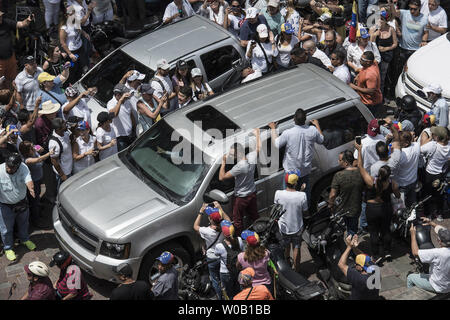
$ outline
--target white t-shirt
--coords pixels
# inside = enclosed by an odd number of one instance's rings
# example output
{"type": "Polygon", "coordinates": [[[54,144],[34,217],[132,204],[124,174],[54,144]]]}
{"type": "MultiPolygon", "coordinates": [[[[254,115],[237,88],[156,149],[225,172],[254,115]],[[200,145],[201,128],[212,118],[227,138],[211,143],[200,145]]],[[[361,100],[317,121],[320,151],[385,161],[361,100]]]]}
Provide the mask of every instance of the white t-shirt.
{"type": "MultiPolygon", "coordinates": [[[[191,16],[195,14],[195,13],[190,3],[186,0],[182,0],[183,11],[186,15],[187,16],[179,17],[179,16],[172,20],[171,22],[175,22],[180,20],[183,18],[191,16]]],[[[175,3],[171,1],[167,6],[164,13],[163,20],[164,21],[169,18],[173,16],[177,13],[178,13],[178,9],[175,3]]]]}
{"type": "Polygon", "coordinates": [[[66,39],[66,43],[70,51],[75,51],[79,49],[82,45],[81,33],[81,29],[77,29],[76,30],[74,26],[67,26],[65,25],[60,28],[65,31],[67,35],[66,39]]]}
{"type": "Polygon", "coordinates": [[[278,54],[277,59],[277,64],[282,66],[283,67],[287,67],[289,66],[290,58],[290,52],[299,41],[297,37],[294,35],[292,35],[290,44],[286,46],[281,45],[281,43],[277,45],[278,54]]]}
{"type": "MultiPolygon", "coordinates": [[[[91,155],[87,155],[89,156],[86,156],[80,160],[76,161],[74,161],[73,168],[73,172],[74,174],[79,172],[86,168],[95,163],[95,158],[91,155]]],[[[94,148],[96,139],[92,136],[90,134],[88,142],[84,141],[81,136],[77,137],[76,141],[74,142],[78,144],[79,152],[78,154],[82,154],[94,148]]]]}
{"type": "Polygon", "coordinates": [[[450,158],[450,141],[447,145],[443,146],[435,141],[431,141],[423,145],[422,145],[420,149],[421,153],[430,156],[426,169],[427,172],[434,175],[441,174],[443,168],[445,164],[450,158]]]}
{"type": "Polygon", "coordinates": [[[327,67],[332,67],[331,61],[325,53],[319,49],[316,49],[312,57],[314,57],[318,59],[327,67]]]}
{"type": "MultiPolygon", "coordinates": [[[[97,128],[96,133],[96,137],[98,142],[103,146],[107,145],[108,144],[114,139],[116,139],[116,136],[114,130],[111,125],[110,131],[107,131],[100,127],[97,128]]],[[[99,156],[100,160],[106,159],[108,157],[118,152],[117,145],[117,144],[107,149],[99,151],[99,156]]]]}
{"type": "MultiPolygon", "coordinates": [[[[172,82],[169,77],[170,76],[163,77],[159,75],[155,75],[154,77],[159,79],[163,85],[164,89],[161,85],[159,81],[155,81],[155,80],[151,81],[151,87],[155,90],[153,94],[155,96],[160,100],[166,91],[169,95],[174,91],[172,82]]],[[[174,98],[170,100],[170,109],[173,110],[176,108],[177,104],[177,98],[174,98]]]]}
{"type": "MultiPolygon", "coordinates": [[[[362,146],[362,151],[364,167],[368,172],[370,172],[370,168],[372,164],[373,164],[379,160],[379,157],[376,152],[376,142],[381,141],[385,142],[385,138],[382,134],[378,134],[374,137],[370,137],[372,136],[367,135],[361,140],[362,146]]],[[[354,158],[358,160],[358,150],[354,150],[354,158]]]]}
{"type": "Polygon", "coordinates": [[[219,243],[223,240],[224,236],[223,236],[222,232],[218,238],[217,237],[219,232],[213,229],[208,226],[209,227],[200,227],[199,230],[200,237],[205,240],[205,248],[211,247],[207,250],[206,254],[207,258],[213,259],[217,259],[218,258],[215,254],[215,245],[219,243]],[[216,238],[217,240],[218,241],[215,242],[216,238]],[[212,246],[210,245],[213,244],[212,246]]]}
{"type": "MultiPolygon", "coordinates": [[[[90,127],[92,128],[91,116],[91,112],[85,100],[86,99],[81,99],[78,104],[73,107],[67,114],[65,117],[66,121],[69,117],[74,116],[76,116],[84,119],[82,120],[88,122],[90,127]]],[[[70,102],[66,102],[62,107],[63,110],[69,103],[70,102]]]]}
{"type": "MultiPolygon", "coordinates": [[[[246,58],[251,61],[253,70],[259,70],[262,72],[268,72],[267,63],[264,53],[260,46],[257,43],[252,52],[252,57],[248,58],[247,54],[250,50],[251,44],[250,40],[247,45],[246,54],[246,58]]],[[[265,43],[260,43],[266,53],[269,63],[272,63],[272,57],[277,57],[278,53],[277,49],[272,50],[272,45],[269,41],[265,43]]]]}
{"type": "Polygon", "coordinates": [[[294,234],[300,231],[303,226],[303,212],[308,210],[307,200],[306,193],[298,191],[276,190],[274,198],[274,203],[280,203],[286,211],[281,217],[278,222],[279,228],[282,233],[287,235],[294,234]]]}
{"type": "Polygon", "coordinates": [[[193,86],[195,87],[195,90],[193,90],[193,94],[192,97],[194,101],[197,101],[196,93],[202,94],[205,96],[207,96],[207,93],[212,91],[212,89],[207,82],[205,82],[201,84],[201,87],[196,86],[198,85],[193,86]]]}
{"type": "Polygon", "coordinates": [[[450,248],[438,248],[422,250],[418,250],[418,254],[421,262],[430,264],[430,268],[429,271],[430,277],[429,281],[434,290],[439,293],[445,293],[450,292],[450,248]]]}
{"type": "Polygon", "coordinates": [[[413,142],[410,147],[406,148],[402,148],[402,152],[399,164],[395,174],[398,185],[402,187],[407,186],[417,181],[417,175],[418,167],[420,152],[420,142],[413,142]]]}
{"type": "Polygon", "coordinates": [[[373,52],[376,61],[379,63],[381,62],[381,56],[376,44],[370,41],[368,41],[368,43],[366,47],[362,51],[361,49],[357,43],[357,42],[349,44],[348,48],[346,48],[347,52],[347,62],[351,62],[357,66],[357,68],[362,68],[362,66],[360,62],[360,59],[363,53],[369,51],[373,52]]]}
{"type": "Polygon", "coordinates": [[[240,21],[246,17],[243,15],[240,16],[242,17],[238,17],[231,14],[230,15],[229,13],[228,18],[230,22],[230,25],[228,29],[229,33],[230,32],[239,39],[240,39],[239,35],[240,31],[240,21]]]}
{"type": "Polygon", "coordinates": [[[343,64],[334,69],[333,74],[335,76],[347,84],[349,84],[351,80],[351,76],[348,68],[347,65],[343,64]]]}
{"type": "MultiPolygon", "coordinates": [[[[81,21],[84,16],[86,16],[86,15],[88,11],[88,6],[84,0],[83,0],[81,6],[77,1],[73,0],[68,2],[70,6],[71,4],[74,8],[76,17],[81,21]]],[[[90,22],[91,17],[90,17],[85,21],[85,23],[81,25],[85,26],[88,26],[90,22]]]]}
{"type": "MultiPolygon", "coordinates": [[[[124,101],[124,103],[120,106],[120,110],[117,116],[112,120],[112,126],[114,129],[116,137],[126,136],[130,136],[132,132],[132,124],[131,117],[132,107],[129,99],[124,101]]],[[[114,96],[107,104],[107,110],[110,111],[115,108],[118,102],[114,96]]]]}
{"type": "MultiPolygon", "coordinates": [[[[447,28],[447,15],[445,11],[442,7],[438,6],[436,10],[429,12],[428,17],[428,21],[430,25],[442,28],[447,28]]],[[[428,40],[431,41],[442,35],[442,34],[439,33],[431,29],[426,29],[429,31],[428,40]]]]}
{"type": "MultiPolygon", "coordinates": [[[[54,154],[50,157],[58,159],[62,170],[65,175],[68,175],[72,173],[73,159],[69,133],[67,132],[64,133],[64,137],[59,136],[54,130],[53,132],[53,136],[60,140],[62,145],[63,149],[62,155],[58,142],[53,140],[49,140],[49,150],[54,149],[54,154]],[[61,158],[60,156],[61,153],[61,158]]],[[[58,173],[54,167],[53,168],[54,172],[58,175],[58,173]]]]}
{"type": "Polygon", "coordinates": [[[202,6],[200,9],[200,13],[204,16],[208,18],[212,21],[215,22],[221,26],[223,26],[225,10],[224,6],[220,5],[219,8],[218,14],[215,14],[211,8],[211,7],[208,6],[205,10],[202,6]]]}
{"type": "MultiPolygon", "coordinates": [[[[222,242],[218,243],[215,247],[215,255],[219,257],[220,259],[220,273],[229,273],[229,271],[226,266],[227,252],[222,242]]],[[[243,241],[241,237],[237,237],[239,245],[240,250],[244,252],[245,247],[243,241]]]]}

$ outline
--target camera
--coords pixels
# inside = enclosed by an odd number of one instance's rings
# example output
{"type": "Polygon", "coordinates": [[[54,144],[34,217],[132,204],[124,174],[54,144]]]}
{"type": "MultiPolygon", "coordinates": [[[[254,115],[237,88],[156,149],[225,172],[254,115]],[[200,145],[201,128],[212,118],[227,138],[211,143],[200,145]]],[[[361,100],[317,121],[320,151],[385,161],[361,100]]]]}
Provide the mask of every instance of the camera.
{"type": "Polygon", "coordinates": [[[361,145],[361,136],[356,136],[355,138],[355,142],[359,145],[361,145]]]}

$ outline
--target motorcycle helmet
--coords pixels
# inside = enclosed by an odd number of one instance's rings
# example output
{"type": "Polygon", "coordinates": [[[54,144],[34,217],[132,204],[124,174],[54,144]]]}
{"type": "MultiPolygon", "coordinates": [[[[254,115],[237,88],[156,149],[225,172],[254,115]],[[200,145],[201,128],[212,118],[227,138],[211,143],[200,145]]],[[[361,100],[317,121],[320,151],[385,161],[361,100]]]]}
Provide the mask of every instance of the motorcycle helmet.
{"type": "Polygon", "coordinates": [[[28,266],[25,266],[25,270],[30,273],[39,277],[48,277],[49,275],[49,270],[46,264],[40,261],[33,261],[35,262],[31,262],[28,266]]]}
{"type": "Polygon", "coordinates": [[[61,266],[70,258],[71,258],[70,254],[65,251],[58,251],[53,257],[51,262],[49,263],[50,267],[53,267],[54,265],[61,266]]]}
{"type": "Polygon", "coordinates": [[[406,111],[411,111],[417,109],[417,104],[413,96],[409,95],[405,95],[401,100],[401,108],[406,111]]]}
{"type": "Polygon", "coordinates": [[[18,168],[20,165],[22,161],[22,160],[21,156],[17,153],[11,153],[6,160],[6,166],[12,169],[14,168],[18,168]]]}

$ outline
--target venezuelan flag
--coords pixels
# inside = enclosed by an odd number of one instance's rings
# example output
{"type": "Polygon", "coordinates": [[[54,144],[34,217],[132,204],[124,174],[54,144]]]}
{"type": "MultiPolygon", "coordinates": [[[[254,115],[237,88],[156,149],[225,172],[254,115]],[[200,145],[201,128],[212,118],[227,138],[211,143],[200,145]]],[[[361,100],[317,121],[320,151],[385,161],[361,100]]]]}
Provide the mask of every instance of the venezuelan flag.
{"type": "Polygon", "coordinates": [[[357,5],[356,0],[354,0],[353,3],[352,12],[352,16],[350,25],[349,36],[349,40],[352,44],[353,43],[356,41],[356,35],[358,22],[357,10],[357,5]]]}

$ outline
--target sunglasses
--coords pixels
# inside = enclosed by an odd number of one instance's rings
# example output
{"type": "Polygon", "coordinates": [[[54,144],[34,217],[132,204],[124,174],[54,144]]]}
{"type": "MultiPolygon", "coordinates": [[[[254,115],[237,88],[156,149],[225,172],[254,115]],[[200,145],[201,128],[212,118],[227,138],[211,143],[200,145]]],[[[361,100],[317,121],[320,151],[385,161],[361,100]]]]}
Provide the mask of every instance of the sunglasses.
{"type": "Polygon", "coordinates": [[[409,7],[410,11],[416,11],[420,9],[417,7],[409,7]]]}

